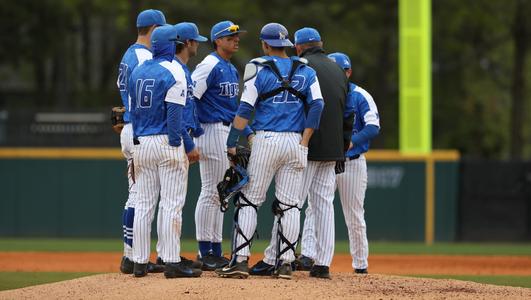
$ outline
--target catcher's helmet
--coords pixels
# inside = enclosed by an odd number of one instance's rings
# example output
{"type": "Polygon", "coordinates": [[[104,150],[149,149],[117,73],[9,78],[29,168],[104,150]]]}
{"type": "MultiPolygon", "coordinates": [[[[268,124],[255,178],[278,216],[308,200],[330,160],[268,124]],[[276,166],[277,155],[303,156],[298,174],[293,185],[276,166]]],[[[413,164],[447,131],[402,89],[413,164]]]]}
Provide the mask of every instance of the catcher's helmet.
{"type": "Polygon", "coordinates": [[[289,34],[287,29],[281,24],[277,23],[269,23],[264,26],[261,31],[260,35],[260,39],[269,45],[273,47],[293,47],[292,43],[288,37],[289,34]]]}

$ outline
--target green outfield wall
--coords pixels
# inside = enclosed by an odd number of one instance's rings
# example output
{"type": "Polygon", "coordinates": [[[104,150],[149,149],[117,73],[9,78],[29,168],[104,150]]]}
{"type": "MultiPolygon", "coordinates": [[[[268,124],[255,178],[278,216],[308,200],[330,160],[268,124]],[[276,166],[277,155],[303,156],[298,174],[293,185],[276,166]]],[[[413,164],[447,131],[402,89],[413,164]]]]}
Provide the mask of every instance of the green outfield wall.
{"type": "MultiPolygon", "coordinates": [[[[2,153],[0,148],[0,236],[27,237],[121,237],[121,215],[127,194],[127,183],[125,175],[125,161],[121,160],[114,149],[107,156],[103,151],[93,156],[89,150],[73,155],[18,155],[2,153]]],[[[388,153],[384,155],[368,155],[369,184],[365,204],[369,240],[423,241],[425,236],[426,204],[426,174],[425,161],[421,158],[402,157],[388,153]]],[[[435,189],[434,193],[435,207],[435,241],[454,241],[457,235],[458,161],[453,159],[435,160],[435,189]]],[[[200,189],[198,165],[194,164],[191,168],[187,199],[183,213],[183,237],[192,239],[195,235],[194,213],[195,205],[200,189]]],[[[269,239],[272,224],[271,203],[273,192],[271,187],[268,200],[259,211],[259,239],[269,239]]],[[[336,192],[335,206],[336,216],[336,239],[344,239],[348,237],[339,199],[336,192]]],[[[232,220],[232,210],[225,214],[225,236],[229,237],[232,220]]]]}

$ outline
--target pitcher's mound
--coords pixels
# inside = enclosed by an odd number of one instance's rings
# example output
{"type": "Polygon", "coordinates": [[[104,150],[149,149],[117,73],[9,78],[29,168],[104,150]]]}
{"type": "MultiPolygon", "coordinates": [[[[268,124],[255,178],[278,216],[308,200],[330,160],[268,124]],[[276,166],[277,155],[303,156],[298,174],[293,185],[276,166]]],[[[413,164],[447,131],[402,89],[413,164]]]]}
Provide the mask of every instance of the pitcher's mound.
{"type": "Polygon", "coordinates": [[[487,299],[531,299],[531,289],[490,285],[452,280],[424,279],[372,274],[368,275],[357,275],[350,273],[332,273],[332,280],[309,278],[307,272],[296,272],[292,280],[275,279],[267,277],[250,277],[246,280],[218,278],[213,272],[204,272],[201,278],[185,279],[165,279],[162,274],[151,274],[143,278],[134,278],[130,275],[116,274],[104,274],[20,289],[0,292],[0,299],[90,299],[177,299],[181,298],[212,299],[239,299],[244,298],[277,299],[363,298],[376,299],[409,299],[413,298],[434,299],[478,298],[487,299]]]}

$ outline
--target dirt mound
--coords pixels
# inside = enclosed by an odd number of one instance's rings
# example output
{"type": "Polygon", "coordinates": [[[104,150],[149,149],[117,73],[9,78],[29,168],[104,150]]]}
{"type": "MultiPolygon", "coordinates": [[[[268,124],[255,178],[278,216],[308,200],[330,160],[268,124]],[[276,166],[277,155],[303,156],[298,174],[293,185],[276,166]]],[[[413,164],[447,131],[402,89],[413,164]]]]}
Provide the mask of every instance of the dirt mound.
{"type": "Polygon", "coordinates": [[[332,273],[333,279],[329,280],[309,278],[306,272],[296,272],[292,281],[269,278],[251,277],[247,280],[218,278],[213,272],[205,272],[201,278],[185,279],[165,279],[162,274],[150,274],[144,278],[133,278],[132,276],[115,273],[98,275],[66,281],[0,292],[0,299],[161,299],[191,298],[196,299],[236,299],[243,298],[266,299],[291,299],[295,298],[314,299],[324,298],[409,299],[413,298],[432,299],[459,299],[468,298],[495,299],[505,298],[512,299],[531,299],[531,289],[498,286],[451,280],[422,279],[373,274],[364,276],[350,273],[332,273]]]}

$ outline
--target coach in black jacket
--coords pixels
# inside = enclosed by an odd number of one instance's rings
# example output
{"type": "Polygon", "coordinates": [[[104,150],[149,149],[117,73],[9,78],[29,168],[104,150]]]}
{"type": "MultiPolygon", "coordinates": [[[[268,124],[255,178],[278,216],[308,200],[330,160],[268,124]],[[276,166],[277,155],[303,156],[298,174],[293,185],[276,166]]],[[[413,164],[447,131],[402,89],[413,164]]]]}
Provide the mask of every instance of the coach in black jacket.
{"type": "Polygon", "coordinates": [[[348,81],[345,77],[344,72],[338,65],[328,58],[324,52],[320,35],[317,30],[310,28],[302,28],[295,33],[295,44],[298,55],[307,59],[310,65],[316,72],[325,104],[321,117],[319,129],[315,131],[309,143],[308,162],[307,168],[305,169],[301,193],[301,201],[299,207],[302,207],[307,196],[309,200],[304,226],[302,242],[302,254],[298,261],[307,262],[313,260],[314,264],[310,271],[310,277],[329,278],[329,267],[331,263],[334,251],[335,234],[334,227],[334,211],[333,204],[335,189],[335,169],[336,161],[344,162],[344,128],[348,133],[349,142],[353,120],[352,115],[344,119],[345,104],[348,91],[348,81]]]}

